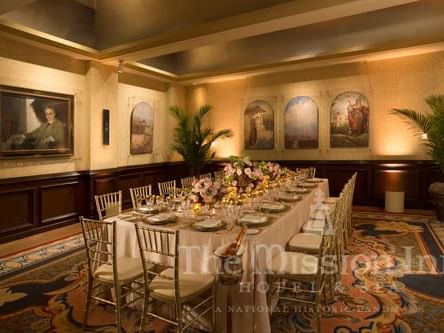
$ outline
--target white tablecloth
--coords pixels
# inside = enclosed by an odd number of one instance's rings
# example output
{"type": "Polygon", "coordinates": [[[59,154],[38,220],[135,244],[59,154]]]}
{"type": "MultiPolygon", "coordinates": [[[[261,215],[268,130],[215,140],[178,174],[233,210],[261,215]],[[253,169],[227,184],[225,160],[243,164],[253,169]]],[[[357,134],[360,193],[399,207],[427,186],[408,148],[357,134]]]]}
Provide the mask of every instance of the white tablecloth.
{"type": "MultiPolygon", "coordinates": [[[[259,234],[246,237],[244,244],[246,248],[243,259],[244,271],[243,282],[241,286],[232,287],[218,286],[217,291],[217,326],[215,332],[227,332],[226,322],[231,322],[231,332],[243,332],[267,333],[271,331],[266,299],[265,278],[264,274],[267,261],[271,259],[271,255],[284,248],[289,239],[300,230],[303,224],[308,220],[311,211],[318,207],[328,195],[328,181],[326,179],[287,211],[279,216],[276,221],[261,230],[259,234]]],[[[227,231],[211,232],[200,232],[189,228],[179,221],[178,223],[165,226],[171,229],[180,228],[180,266],[195,272],[215,272],[216,267],[213,252],[217,247],[230,242],[235,238],[236,233],[227,231]]],[[[126,221],[119,217],[107,219],[117,221],[116,227],[117,235],[117,256],[140,257],[134,223],[126,221]]]]}

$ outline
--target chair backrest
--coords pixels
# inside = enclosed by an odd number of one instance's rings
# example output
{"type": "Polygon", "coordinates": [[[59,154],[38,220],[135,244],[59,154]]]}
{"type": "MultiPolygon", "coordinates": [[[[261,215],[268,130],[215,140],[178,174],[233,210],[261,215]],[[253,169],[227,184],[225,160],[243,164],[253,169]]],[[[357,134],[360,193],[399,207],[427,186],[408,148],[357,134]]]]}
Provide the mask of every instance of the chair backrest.
{"type": "Polygon", "coordinates": [[[133,208],[134,209],[138,208],[137,207],[137,203],[142,200],[146,199],[147,196],[151,196],[152,194],[152,186],[150,185],[145,185],[147,186],[143,186],[129,189],[130,191],[133,208]]]}
{"type": "Polygon", "coordinates": [[[158,187],[160,195],[164,195],[170,193],[175,192],[176,188],[176,180],[174,180],[170,181],[162,182],[158,183],[158,187]]]}
{"type": "Polygon", "coordinates": [[[88,268],[90,276],[93,276],[98,267],[102,265],[112,265],[114,281],[118,281],[117,276],[116,255],[115,257],[116,249],[116,229],[115,222],[109,222],[101,221],[80,217],[80,221],[82,229],[86,251],[88,268]]]}
{"type": "Polygon", "coordinates": [[[314,178],[316,173],[316,168],[314,167],[309,167],[308,176],[310,178],[314,178]]]}
{"type": "Polygon", "coordinates": [[[195,177],[184,177],[186,178],[181,178],[181,185],[183,189],[188,189],[192,188],[192,185],[195,179],[195,177]]]}
{"type": "Polygon", "coordinates": [[[221,179],[224,175],[224,171],[222,170],[218,170],[220,171],[214,171],[213,174],[215,179],[221,179]]]}
{"type": "Polygon", "coordinates": [[[135,224],[136,231],[140,254],[142,262],[145,282],[149,282],[153,277],[157,276],[174,282],[175,294],[180,297],[179,290],[179,257],[178,253],[179,245],[179,231],[165,228],[158,228],[141,224],[135,224]],[[162,274],[161,272],[167,269],[173,274],[162,274]]]}
{"type": "Polygon", "coordinates": [[[122,191],[117,191],[119,192],[115,192],[99,195],[95,195],[95,199],[98,215],[100,220],[102,220],[109,217],[114,216],[121,214],[122,208],[122,191]]]}
{"type": "Polygon", "coordinates": [[[199,179],[210,178],[211,180],[211,173],[204,173],[206,174],[201,174],[199,175],[199,179]]]}

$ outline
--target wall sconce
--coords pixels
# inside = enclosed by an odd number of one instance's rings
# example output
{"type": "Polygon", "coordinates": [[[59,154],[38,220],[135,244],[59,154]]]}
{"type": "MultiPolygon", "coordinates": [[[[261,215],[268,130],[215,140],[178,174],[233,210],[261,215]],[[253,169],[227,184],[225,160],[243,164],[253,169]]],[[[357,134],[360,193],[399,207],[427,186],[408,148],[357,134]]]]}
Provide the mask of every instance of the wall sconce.
{"type": "Polygon", "coordinates": [[[124,60],[119,60],[118,68],[117,69],[117,73],[119,74],[123,74],[124,72],[124,60]]]}
{"type": "Polygon", "coordinates": [[[428,139],[427,133],[423,133],[421,134],[421,138],[423,141],[427,141],[428,139]]]}

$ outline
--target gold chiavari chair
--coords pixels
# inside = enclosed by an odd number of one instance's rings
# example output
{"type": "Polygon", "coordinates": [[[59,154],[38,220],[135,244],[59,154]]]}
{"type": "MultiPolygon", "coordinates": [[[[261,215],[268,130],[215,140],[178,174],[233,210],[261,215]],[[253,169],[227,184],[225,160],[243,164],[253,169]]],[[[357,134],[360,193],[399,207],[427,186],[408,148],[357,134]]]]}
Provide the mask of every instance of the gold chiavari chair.
{"type": "Polygon", "coordinates": [[[146,317],[152,317],[160,319],[173,325],[177,328],[177,332],[181,333],[206,314],[212,311],[212,329],[214,330],[215,277],[208,273],[193,273],[183,272],[179,266],[179,231],[139,224],[135,225],[144,274],[144,306],[141,321],[140,331],[142,331],[146,317]],[[150,306],[153,300],[167,303],[174,306],[174,318],[154,311],[157,307],[150,306]]]}
{"type": "Polygon", "coordinates": [[[158,183],[159,194],[161,195],[170,194],[174,194],[176,190],[176,180],[172,180],[170,181],[162,182],[158,183]]]}
{"type": "Polygon", "coordinates": [[[181,178],[181,183],[182,189],[191,189],[194,181],[195,181],[195,177],[191,177],[191,176],[189,177],[181,178]]]}
{"type": "Polygon", "coordinates": [[[134,281],[142,278],[143,272],[139,258],[117,257],[116,252],[116,231],[115,222],[107,222],[88,219],[80,217],[81,224],[85,245],[88,268],[88,276],[87,299],[84,311],[83,329],[85,330],[88,320],[89,309],[92,299],[115,307],[117,332],[121,332],[122,319],[121,316],[121,310],[142,298],[136,295],[131,302],[126,302],[127,296],[135,292],[137,288],[137,284],[133,285],[134,281]],[[109,295],[112,288],[115,294],[115,300],[105,297],[109,295]]]}
{"type": "Polygon", "coordinates": [[[211,173],[204,173],[206,174],[201,174],[199,175],[199,179],[202,179],[207,178],[211,179],[211,173]]]}
{"type": "Polygon", "coordinates": [[[130,191],[133,208],[135,211],[138,207],[137,203],[142,200],[146,200],[147,197],[152,195],[152,186],[150,185],[145,185],[147,186],[143,186],[129,189],[130,191]]]}
{"type": "Polygon", "coordinates": [[[270,314],[273,314],[273,301],[293,302],[302,304],[313,307],[308,313],[315,314],[316,318],[316,332],[321,333],[320,324],[320,320],[322,316],[322,305],[326,305],[328,301],[327,294],[332,290],[330,274],[332,273],[328,269],[332,251],[331,246],[331,237],[326,230],[323,234],[320,246],[320,250],[318,254],[314,255],[298,252],[292,252],[284,251],[273,257],[272,261],[267,266],[267,278],[269,287],[268,298],[269,308],[271,309],[270,314]]]}
{"type": "Polygon", "coordinates": [[[119,215],[122,211],[122,192],[120,191],[99,195],[95,195],[95,200],[98,216],[100,220],[110,217],[119,215]]]}
{"type": "Polygon", "coordinates": [[[224,175],[224,171],[222,170],[217,170],[219,171],[214,171],[213,174],[214,178],[217,179],[222,179],[224,175]]]}

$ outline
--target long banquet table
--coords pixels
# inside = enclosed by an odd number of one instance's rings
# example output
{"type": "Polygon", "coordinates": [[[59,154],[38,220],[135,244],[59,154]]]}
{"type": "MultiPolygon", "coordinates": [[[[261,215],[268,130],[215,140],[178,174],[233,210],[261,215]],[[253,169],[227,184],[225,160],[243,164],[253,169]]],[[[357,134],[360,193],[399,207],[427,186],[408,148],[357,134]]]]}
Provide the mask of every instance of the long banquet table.
{"type": "MultiPolygon", "coordinates": [[[[310,214],[328,195],[328,182],[326,178],[308,193],[302,196],[302,200],[289,204],[290,208],[283,213],[271,214],[273,222],[261,228],[259,233],[255,235],[247,235],[243,243],[245,250],[243,257],[243,264],[244,274],[240,285],[233,287],[218,285],[217,292],[216,328],[213,332],[248,332],[267,333],[271,332],[267,303],[265,281],[265,273],[267,261],[276,253],[285,249],[285,245],[294,234],[300,231],[301,227],[309,218],[310,214]]],[[[170,229],[180,229],[180,266],[185,268],[191,272],[216,272],[216,259],[213,252],[216,248],[232,241],[236,236],[238,230],[224,230],[209,232],[198,231],[192,228],[190,220],[179,216],[177,222],[164,226],[170,229]]],[[[117,243],[117,256],[140,257],[134,223],[139,222],[134,213],[127,213],[108,219],[116,221],[117,243]]]]}

